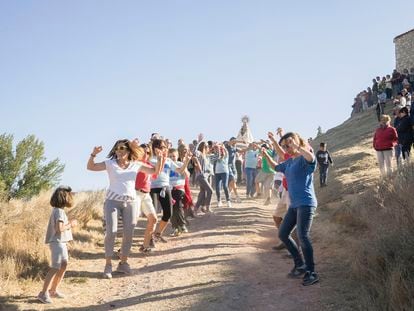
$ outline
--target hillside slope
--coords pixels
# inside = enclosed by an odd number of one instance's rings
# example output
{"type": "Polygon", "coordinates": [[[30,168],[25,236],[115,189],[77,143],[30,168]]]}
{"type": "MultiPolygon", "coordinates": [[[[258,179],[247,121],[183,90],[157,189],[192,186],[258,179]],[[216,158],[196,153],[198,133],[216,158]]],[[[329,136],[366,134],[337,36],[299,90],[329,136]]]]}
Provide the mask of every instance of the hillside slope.
{"type": "MultiPolygon", "coordinates": [[[[380,177],[375,151],[372,147],[372,138],[378,124],[375,110],[370,110],[346,120],[343,124],[331,129],[313,141],[313,149],[318,150],[320,142],[326,142],[333,158],[334,164],[329,174],[328,187],[319,188],[318,173],[315,174],[315,183],[319,205],[318,214],[314,224],[313,237],[315,241],[318,270],[322,272],[322,301],[324,310],[389,310],[388,303],[390,303],[393,310],[406,310],[401,300],[393,303],[386,293],[381,298],[375,286],[384,288],[383,292],[387,291],[390,266],[396,265],[393,258],[390,262],[384,253],[389,253],[391,243],[396,243],[386,232],[390,229],[400,241],[400,234],[397,220],[388,221],[387,217],[396,218],[399,209],[406,214],[410,203],[397,206],[382,202],[394,197],[394,183],[401,176],[401,172],[385,179],[380,177]],[[364,284],[365,273],[376,279],[379,284],[364,284]],[[385,302],[382,306],[370,305],[370,300],[385,302]],[[383,266],[380,271],[377,270],[378,260],[383,266]],[[365,291],[370,291],[370,286],[375,289],[370,293],[365,291]]],[[[398,270],[395,283],[398,288],[404,278],[398,270]]],[[[407,285],[401,292],[409,290],[413,286],[409,277],[407,285]]],[[[388,115],[392,113],[391,102],[387,108],[388,115]]],[[[410,232],[405,236],[412,237],[410,232]]],[[[395,168],[395,158],[392,164],[395,168]]],[[[413,168],[406,167],[405,171],[413,168]]],[[[403,257],[399,264],[405,260],[403,257]]]]}

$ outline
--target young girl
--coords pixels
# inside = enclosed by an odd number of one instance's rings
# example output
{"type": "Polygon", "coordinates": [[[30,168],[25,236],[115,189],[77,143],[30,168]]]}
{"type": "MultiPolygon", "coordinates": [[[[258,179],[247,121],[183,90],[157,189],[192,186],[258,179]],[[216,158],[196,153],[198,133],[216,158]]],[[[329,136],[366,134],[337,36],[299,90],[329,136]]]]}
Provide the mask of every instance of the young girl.
{"type": "MultiPolygon", "coordinates": [[[[171,222],[173,230],[172,236],[177,236],[184,232],[187,233],[188,231],[185,225],[186,222],[185,219],[183,207],[184,207],[185,191],[185,179],[190,175],[186,167],[182,174],[172,171],[170,173],[170,185],[171,189],[172,197],[174,201],[173,206],[173,213],[171,218],[171,222]]],[[[178,150],[171,148],[169,151],[169,157],[178,167],[182,168],[187,166],[190,159],[189,154],[185,155],[184,163],[179,161],[178,160],[178,150]]]]}
{"type": "MultiPolygon", "coordinates": [[[[135,190],[136,188],[138,198],[140,198],[141,212],[146,216],[147,220],[147,224],[146,229],[144,235],[144,239],[143,244],[140,248],[140,251],[144,253],[148,253],[152,250],[150,249],[155,246],[152,239],[152,235],[155,229],[157,221],[157,216],[150,193],[151,187],[151,177],[153,176],[144,172],[140,171],[137,175],[135,185],[135,190]]],[[[142,159],[142,162],[150,166],[149,159],[151,156],[151,147],[147,144],[141,144],[140,147],[144,149],[144,155],[142,159]]]]}
{"type": "MultiPolygon", "coordinates": [[[[157,178],[151,181],[151,190],[150,192],[154,202],[156,199],[160,202],[163,214],[158,227],[154,235],[154,241],[168,242],[161,236],[165,230],[172,215],[172,199],[169,179],[171,170],[181,175],[186,170],[184,166],[180,167],[171,160],[167,158],[162,166],[157,176],[157,178]]],[[[166,156],[168,152],[167,145],[164,140],[158,139],[152,140],[152,151],[154,154],[161,153],[166,156]]],[[[159,164],[159,159],[153,157],[148,161],[154,166],[159,164]]]]}
{"type": "Polygon", "coordinates": [[[201,142],[198,147],[196,153],[196,157],[194,157],[194,161],[197,175],[196,180],[200,188],[200,189],[195,207],[195,212],[198,213],[199,209],[206,212],[210,212],[210,207],[213,190],[208,181],[208,177],[210,173],[210,160],[208,156],[208,144],[205,142],[201,142]]]}
{"type": "Polygon", "coordinates": [[[231,207],[231,203],[230,198],[228,186],[229,175],[228,158],[228,153],[226,148],[221,143],[215,146],[216,157],[215,174],[215,180],[216,192],[218,207],[222,207],[220,196],[221,186],[222,184],[225,195],[227,203],[227,207],[231,207]]]}
{"type": "Polygon", "coordinates": [[[51,198],[50,203],[53,208],[48,224],[45,243],[49,245],[51,252],[51,267],[46,276],[42,290],[37,296],[38,300],[44,303],[52,303],[51,297],[64,298],[64,295],[57,290],[64,276],[67,267],[68,257],[67,242],[73,240],[72,235],[71,228],[76,226],[77,224],[76,220],[68,221],[64,208],[73,206],[73,194],[71,193],[72,189],[67,186],[59,186],[54,192],[51,198]]]}

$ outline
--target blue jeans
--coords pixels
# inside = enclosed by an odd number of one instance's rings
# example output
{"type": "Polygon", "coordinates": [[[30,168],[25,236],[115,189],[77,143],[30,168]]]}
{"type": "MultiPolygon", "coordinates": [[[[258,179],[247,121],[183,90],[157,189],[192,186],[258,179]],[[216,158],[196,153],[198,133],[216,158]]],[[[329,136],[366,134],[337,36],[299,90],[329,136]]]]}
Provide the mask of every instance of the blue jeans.
{"type": "Polygon", "coordinates": [[[326,185],[328,172],[329,165],[323,164],[324,165],[319,165],[320,181],[320,186],[324,186],[326,185]]]}
{"type": "Polygon", "coordinates": [[[293,257],[294,263],[296,267],[302,266],[305,260],[307,270],[313,272],[314,270],[313,248],[310,239],[310,230],[315,210],[315,207],[311,206],[301,206],[297,208],[289,208],[279,228],[279,237],[293,257]],[[290,235],[296,225],[299,242],[303,253],[304,261],[295,242],[290,235]]]}
{"type": "Polygon", "coordinates": [[[225,193],[226,201],[230,201],[228,186],[229,177],[229,173],[216,173],[215,176],[215,183],[216,189],[217,201],[220,202],[220,196],[221,184],[222,182],[224,193],[225,193]]]}
{"type": "Polygon", "coordinates": [[[255,168],[247,168],[246,166],[245,170],[246,178],[246,192],[247,196],[253,196],[255,192],[255,180],[257,173],[257,169],[255,168]]]}

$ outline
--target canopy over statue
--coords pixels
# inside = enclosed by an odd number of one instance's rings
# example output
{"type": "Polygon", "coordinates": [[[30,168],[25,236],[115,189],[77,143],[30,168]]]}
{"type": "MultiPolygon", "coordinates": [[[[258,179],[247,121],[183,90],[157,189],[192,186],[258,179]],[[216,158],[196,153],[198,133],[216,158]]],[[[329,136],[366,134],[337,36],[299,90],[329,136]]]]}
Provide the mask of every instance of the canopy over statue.
{"type": "Polygon", "coordinates": [[[242,141],[247,144],[252,143],[254,140],[253,136],[248,125],[249,121],[249,117],[247,116],[243,116],[241,120],[242,122],[242,126],[237,136],[237,140],[240,141],[242,141]]]}

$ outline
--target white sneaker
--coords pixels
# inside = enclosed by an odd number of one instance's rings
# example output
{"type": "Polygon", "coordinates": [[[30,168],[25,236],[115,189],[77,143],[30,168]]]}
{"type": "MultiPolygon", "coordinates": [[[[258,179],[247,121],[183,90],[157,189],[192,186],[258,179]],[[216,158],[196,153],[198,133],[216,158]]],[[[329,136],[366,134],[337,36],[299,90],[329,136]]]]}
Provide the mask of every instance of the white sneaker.
{"type": "Polygon", "coordinates": [[[217,205],[218,207],[222,207],[223,205],[221,201],[219,201],[217,205]]]}
{"type": "Polygon", "coordinates": [[[228,208],[232,207],[231,201],[227,201],[227,207],[230,207],[228,208]]]}
{"type": "Polygon", "coordinates": [[[104,278],[111,279],[112,277],[112,265],[105,265],[104,271],[103,276],[104,274],[104,278]]]}

